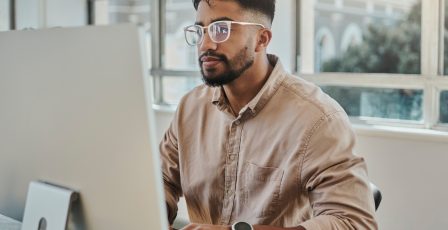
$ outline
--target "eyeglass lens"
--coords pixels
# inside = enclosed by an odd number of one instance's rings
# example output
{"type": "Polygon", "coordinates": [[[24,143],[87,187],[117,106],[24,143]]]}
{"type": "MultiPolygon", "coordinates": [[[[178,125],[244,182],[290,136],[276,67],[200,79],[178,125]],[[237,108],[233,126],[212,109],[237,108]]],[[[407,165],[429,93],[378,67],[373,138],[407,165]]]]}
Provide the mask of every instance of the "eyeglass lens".
{"type": "Polygon", "coordinates": [[[202,38],[203,34],[202,28],[198,26],[190,26],[186,28],[185,32],[185,36],[186,40],[189,45],[195,45],[199,43],[201,38],[202,38]]]}
{"type": "Polygon", "coordinates": [[[213,24],[210,29],[211,30],[211,34],[210,35],[213,41],[214,40],[216,42],[221,42],[227,39],[229,35],[229,23],[225,22],[217,22],[213,24]]]}
{"type": "MultiPolygon", "coordinates": [[[[215,42],[222,42],[229,38],[230,32],[230,28],[229,30],[230,23],[226,22],[216,22],[209,25],[209,30],[208,30],[210,38],[215,42]]],[[[196,26],[190,26],[185,29],[185,37],[188,44],[192,45],[196,45],[202,41],[204,35],[202,27],[198,26],[194,25],[196,26]]]]}

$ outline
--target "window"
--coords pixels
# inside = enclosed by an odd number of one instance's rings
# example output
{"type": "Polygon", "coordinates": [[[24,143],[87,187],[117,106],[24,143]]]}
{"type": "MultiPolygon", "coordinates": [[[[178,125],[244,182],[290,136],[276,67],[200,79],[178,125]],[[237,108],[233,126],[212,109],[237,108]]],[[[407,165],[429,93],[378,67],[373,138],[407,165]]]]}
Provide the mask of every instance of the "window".
{"type": "Polygon", "coordinates": [[[10,0],[0,0],[0,31],[6,31],[10,29],[11,29],[10,26],[11,21],[10,20],[11,17],[10,12],[10,0]]]}
{"type": "Polygon", "coordinates": [[[372,88],[362,87],[352,87],[330,86],[321,86],[322,90],[331,96],[340,103],[340,104],[349,115],[355,117],[372,117],[402,120],[421,121],[423,117],[422,110],[422,106],[423,90],[403,89],[372,88]]]}
{"type": "Polygon", "coordinates": [[[321,86],[323,90],[339,102],[354,121],[379,124],[448,129],[442,123],[448,123],[445,119],[447,99],[444,93],[448,82],[443,75],[444,56],[441,51],[443,45],[441,33],[447,31],[443,25],[444,4],[448,1],[396,0],[302,0],[297,2],[298,15],[297,34],[297,42],[302,47],[314,47],[314,49],[302,49],[298,56],[297,74],[321,86]],[[314,23],[308,19],[313,17],[314,23]]]}
{"type": "Polygon", "coordinates": [[[78,0],[54,0],[38,1],[14,0],[9,3],[14,4],[13,9],[15,9],[10,12],[15,14],[14,23],[16,29],[34,29],[58,27],[64,27],[83,26],[89,24],[89,11],[88,13],[89,4],[87,0],[82,1],[78,0]]]}
{"type": "Polygon", "coordinates": [[[190,90],[201,83],[196,47],[190,47],[185,43],[183,28],[194,23],[195,17],[195,12],[191,0],[159,0],[153,2],[153,8],[164,9],[156,13],[159,23],[158,27],[153,27],[154,36],[155,42],[153,43],[152,68],[151,73],[155,83],[155,103],[165,105],[176,105],[182,96],[190,90]]]}
{"type": "Polygon", "coordinates": [[[167,69],[178,70],[198,70],[197,55],[196,47],[187,46],[185,41],[183,28],[194,23],[195,16],[194,15],[194,9],[191,1],[171,0],[166,0],[166,13],[164,27],[164,44],[163,67],[167,69]]]}
{"type": "Polygon", "coordinates": [[[108,24],[128,23],[129,22],[141,25],[147,25],[150,21],[150,2],[147,0],[109,0],[108,7],[107,12],[108,10],[108,20],[109,20],[108,24]]]}
{"type": "Polygon", "coordinates": [[[314,4],[315,20],[315,72],[356,72],[379,73],[397,73],[420,74],[420,67],[421,0],[385,1],[381,0],[369,1],[362,0],[324,1],[317,0],[314,4]]]}
{"type": "Polygon", "coordinates": [[[444,47],[444,56],[443,60],[444,66],[444,74],[447,75],[448,75],[448,0],[444,0],[443,4],[444,3],[445,4],[443,8],[441,7],[444,11],[445,12],[444,19],[443,35],[444,47]]]}
{"type": "MultiPolygon", "coordinates": [[[[448,75],[448,0],[445,0],[443,3],[445,4],[442,8],[445,13],[444,18],[444,25],[443,30],[441,34],[443,35],[444,48],[443,63],[443,71],[445,75],[448,75]]],[[[439,121],[442,123],[448,124],[448,86],[444,89],[446,90],[441,92],[440,97],[440,102],[439,121]]]]}
{"type": "MultiPolygon", "coordinates": [[[[448,129],[448,77],[444,76],[448,70],[448,47],[448,17],[445,16],[448,0],[433,1],[417,0],[288,0],[289,4],[285,4],[277,2],[276,19],[280,13],[283,19],[286,13],[291,19],[296,16],[296,24],[288,27],[295,31],[296,55],[282,55],[296,57],[289,60],[282,60],[283,63],[294,63],[292,72],[301,77],[320,85],[322,89],[338,101],[351,117],[353,121],[421,128],[448,129]],[[294,3],[297,7],[295,15],[290,8],[294,3]]],[[[153,36],[153,67],[151,72],[156,83],[156,103],[161,104],[176,104],[184,93],[201,83],[198,67],[196,49],[185,44],[182,31],[183,27],[194,22],[195,13],[190,0],[156,0],[152,5],[158,9],[157,16],[160,22],[153,30],[156,36],[153,36]]]]}
{"type": "MultiPolygon", "coordinates": [[[[314,54],[315,59],[314,68],[314,73],[329,72],[383,73],[420,74],[421,10],[421,2],[416,0],[392,1],[366,1],[362,0],[326,1],[316,0],[314,4],[314,25],[315,29],[314,54]]],[[[424,91],[402,88],[380,88],[329,86],[323,86],[324,91],[337,100],[351,117],[371,117],[403,120],[422,121],[423,117],[422,96],[424,91]]]]}
{"type": "Polygon", "coordinates": [[[151,31],[151,0],[110,0],[104,2],[108,4],[101,4],[101,1],[98,1],[100,5],[97,3],[95,11],[101,13],[105,16],[98,19],[96,24],[112,24],[129,23],[133,23],[142,26],[146,32],[145,40],[146,42],[146,52],[148,61],[148,65],[150,68],[152,59],[151,50],[152,46],[151,31]]]}
{"type": "Polygon", "coordinates": [[[440,96],[440,122],[443,123],[448,123],[448,91],[443,91],[440,96]]]}

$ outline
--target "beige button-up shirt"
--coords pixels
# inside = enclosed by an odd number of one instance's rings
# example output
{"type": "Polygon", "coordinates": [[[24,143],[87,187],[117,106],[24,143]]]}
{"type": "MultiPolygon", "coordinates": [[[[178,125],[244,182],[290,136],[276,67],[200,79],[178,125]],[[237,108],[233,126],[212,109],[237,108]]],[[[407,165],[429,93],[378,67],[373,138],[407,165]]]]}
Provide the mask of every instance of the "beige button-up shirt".
{"type": "Polygon", "coordinates": [[[378,229],[374,217],[374,203],[372,193],[369,189],[365,161],[352,153],[355,138],[346,114],[340,106],[316,86],[299,78],[286,73],[281,64],[275,56],[270,55],[271,64],[275,66],[268,80],[258,94],[239,113],[237,117],[233,115],[222,88],[213,88],[203,85],[192,90],[181,100],[173,120],[160,145],[165,193],[170,222],[174,221],[177,211],[178,198],[183,195],[186,201],[190,220],[195,223],[203,223],[228,225],[236,221],[245,221],[252,224],[292,227],[301,225],[307,229],[378,229]]]}

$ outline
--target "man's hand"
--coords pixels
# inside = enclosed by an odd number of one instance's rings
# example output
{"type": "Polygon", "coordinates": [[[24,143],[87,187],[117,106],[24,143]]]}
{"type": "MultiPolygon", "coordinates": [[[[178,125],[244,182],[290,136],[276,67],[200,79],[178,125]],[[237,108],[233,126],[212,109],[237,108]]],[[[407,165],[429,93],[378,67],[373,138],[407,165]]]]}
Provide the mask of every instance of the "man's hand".
{"type": "Polygon", "coordinates": [[[229,226],[220,225],[216,225],[198,224],[193,223],[188,225],[185,227],[181,229],[184,230],[231,230],[231,227],[229,226]]]}

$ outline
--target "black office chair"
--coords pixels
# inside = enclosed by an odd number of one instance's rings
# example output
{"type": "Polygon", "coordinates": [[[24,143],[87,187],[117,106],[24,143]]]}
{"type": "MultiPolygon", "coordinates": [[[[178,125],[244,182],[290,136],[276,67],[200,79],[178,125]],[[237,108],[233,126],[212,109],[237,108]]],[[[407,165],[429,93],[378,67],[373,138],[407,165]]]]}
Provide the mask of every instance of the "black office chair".
{"type": "Polygon", "coordinates": [[[373,194],[375,206],[375,211],[377,210],[380,204],[382,199],[382,195],[381,192],[377,186],[371,182],[369,184],[373,194]]]}

